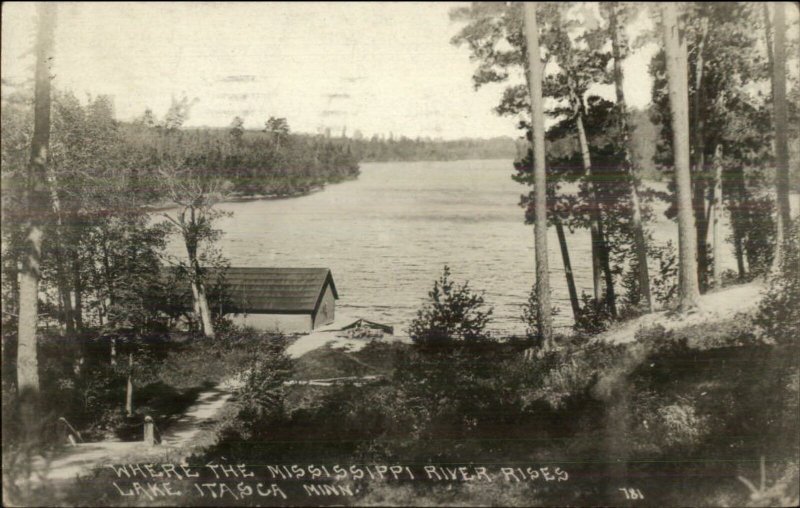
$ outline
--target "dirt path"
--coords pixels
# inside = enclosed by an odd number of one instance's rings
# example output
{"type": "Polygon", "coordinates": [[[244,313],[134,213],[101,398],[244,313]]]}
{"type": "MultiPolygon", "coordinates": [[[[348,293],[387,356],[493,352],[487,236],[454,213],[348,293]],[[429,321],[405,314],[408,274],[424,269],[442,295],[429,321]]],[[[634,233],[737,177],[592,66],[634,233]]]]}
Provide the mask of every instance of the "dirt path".
{"type": "Polygon", "coordinates": [[[195,448],[206,443],[197,439],[202,432],[215,428],[221,410],[230,399],[236,386],[236,381],[227,381],[212,389],[200,393],[195,403],[188,409],[184,415],[163,432],[161,443],[154,446],[148,446],[141,442],[111,442],[81,443],[76,446],[67,447],[51,458],[39,457],[33,461],[34,470],[40,472],[39,479],[55,481],[71,479],[88,474],[94,469],[110,464],[156,462],[179,462],[195,448]]]}
{"type": "Polygon", "coordinates": [[[637,332],[642,329],[658,325],[663,326],[667,331],[694,325],[709,324],[730,320],[737,314],[755,310],[761,299],[765,286],[764,281],[754,281],[749,283],[721,289],[721,290],[701,295],[698,308],[688,313],[683,314],[667,311],[654,312],[629,321],[624,322],[597,336],[594,340],[616,344],[633,342],[637,332]]]}

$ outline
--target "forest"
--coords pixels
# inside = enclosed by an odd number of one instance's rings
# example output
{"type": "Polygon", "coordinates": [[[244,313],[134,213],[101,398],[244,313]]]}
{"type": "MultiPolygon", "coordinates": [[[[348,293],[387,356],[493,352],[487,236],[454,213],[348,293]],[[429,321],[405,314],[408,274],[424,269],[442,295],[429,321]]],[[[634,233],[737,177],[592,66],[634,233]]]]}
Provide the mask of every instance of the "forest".
{"type": "MultiPolygon", "coordinates": [[[[341,495],[323,499],[326,505],[633,505],[642,500],[663,505],[793,506],[800,500],[800,364],[800,224],[790,207],[800,165],[800,91],[797,5],[780,3],[516,3],[476,2],[450,10],[458,29],[451,42],[476,64],[472,85],[502,87],[496,113],[519,126],[519,139],[482,142],[329,138],[291,133],[286,119],[270,117],[261,132],[247,131],[238,117],[225,129],[186,129],[191,102],[177,98],[161,120],[148,110],[136,122],[117,122],[109,98],[78,99],[51,87],[49,64],[54,54],[55,3],[39,6],[34,90],[3,101],[3,499],[21,505],[122,506],[130,501],[105,486],[118,477],[107,467],[97,467],[70,481],[47,481],[48,468],[73,442],[142,441],[146,421],[167,432],[204,391],[236,385],[216,420],[185,448],[126,457],[129,463],[244,464],[263,476],[268,465],[537,465],[569,472],[569,487],[544,481],[509,484],[498,473],[491,483],[402,481],[345,478],[341,495]],[[409,325],[407,342],[372,341],[353,352],[323,346],[296,358],[286,352],[297,336],[238,327],[223,313],[226,255],[219,247],[221,202],[235,197],[288,197],[358,176],[358,162],[492,157],[509,149],[517,155],[508,175],[520,184],[520,221],[532,226],[536,277],[523,307],[524,337],[500,337],[490,332],[492,297],[457,279],[458,267],[445,266],[409,325]],[[652,78],[650,109],[633,112],[626,106],[624,60],[642,44],[658,45],[647,71],[652,78]],[[577,293],[565,230],[590,232],[591,293],[577,293]],[[658,247],[653,239],[654,202],[664,201],[679,244],[658,247]],[[553,308],[552,278],[566,279],[570,309],[553,308]],[[332,386],[302,384],[311,377],[360,380],[332,386]],[[734,251],[737,270],[723,270],[720,261],[726,244],[734,251]],[[166,242],[172,235],[180,239],[186,255],[167,255],[166,242]],[[557,312],[569,312],[572,325],[566,332],[552,325],[557,312]],[[641,184],[652,177],[667,182],[666,191],[651,191],[641,184]],[[177,302],[171,288],[187,280],[192,290],[177,302]],[[591,93],[596,85],[613,86],[614,101],[591,93]],[[639,37],[629,41],[627,28],[649,19],[639,37]],[[733,313],[735,298],[750,300],[747,312],[733,313]],[[555,272],[547,256],[559,253],[564,271],[555,272]],[[559,248],[549,250],[547,230],[555,230],[559,248]],[[723,237],[721,221],[729,221],[731,234],[723,237]]],[[[236,497],[226,501],[238,505],[292,505],[297,499],[236,497]]],[[[220,505],[217,497],[169,499],[181,505],[220,505]]],[[[188,476],[175,482],[185,493],[202,481],[188,476]]],[[[330,475],[313,478],[315,486],[339,482],[330,475]]]]}

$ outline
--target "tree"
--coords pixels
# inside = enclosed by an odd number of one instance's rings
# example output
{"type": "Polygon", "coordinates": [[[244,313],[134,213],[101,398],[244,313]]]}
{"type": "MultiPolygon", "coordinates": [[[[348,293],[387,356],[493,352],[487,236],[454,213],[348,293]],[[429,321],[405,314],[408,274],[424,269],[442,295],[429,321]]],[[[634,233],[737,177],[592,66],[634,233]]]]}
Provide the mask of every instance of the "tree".
{"type": "MultiPolygon", "coordinates": [[[[31,154],[28,172],[27,195],[27,217],[24,225],[25,235],[25,244],[20,275],[17,368],[17,388],[21,398],[25,399],[29,396],[35,398],[39,390],[39,382],[37,348],[38,300],[43,234],[43,220],[49,207],[46,183],[50,131],[51,69],[53,58],[56,5],[52,3],[40,3],[38,7],[38,30],[36,48],[34,130],[31,145],[31,154]]],[[[29,412],[33,404],[26,403],[29,412]]]]}
{"type": "Polygon", "coordinates": [[[430,302],[419,310],[417,316],[412,322],[409,328],[409,335],[415,344],[425,347],[431,346],[435,348],[442,346],[448,346],[451,342],[466,343],[480,342],[489,338],[485,330],[493,309],[483,310],[485,303],[481,295],[473,293],[468,284],[456,285],[450,278],[450,267],[444,266],[441,277],[434,283],[434,287],[428,294],[430,302]]]}
{"type": "Polygon", "coordinates": [[[172,201],[179,207],[174,217],[167,213],[163,214],[179,231],[186,247],[189,268],[188,273],[192,292],[195,315],[199,320],[203,334],[208,337],[214,337],[215,333],[207,296],[204,271],[201,261],[201,249],[204,243],[212,243],[218,239],[221,232],[213,227],[214,221],[226,214],[213,208],[227,191],[227,184],[220,178],[181,166],[162,166],[160,174],[172,201]]]}
{"type": "Polygon", "coordinates": [[[554,114],[564,114],[574,122],[584,174],[584,185],[591,237],[594,300],[598,302],[603,300],[603,284],[605,279],[605,301],[612,313],[616,313],[614,284],[609,261],[609,249],[605,236],[597,178],[594,173],[585,123],[586,109],[584,98],[590,85],[594,83],[604,83],[608,81],[606,66],[610,55],[600,49],[600,45],[590,32],[582,38],[588,43],[585,48],[574,45],[568,32],[574,23],[564,20],[561,7],[555,7],[552,11],[552,20],[546,33],[549,54],[560,69],[559,73],[545,78],[545,95],[560,100],[566,100],[568,107],[563,109],[555,109],[554,114]]]}
{"type": "Polygon", "coordinates": [[[551,350],[553,346],[552,313],[550,297],[549,270],[547,243],[547,187],[545,163],[544,114],[542,95],[542,82],[544,76],[539,47],[539,38],[536,8],[534,4],[527,2],[524,8],[524,25],[527,54],[527,71],[531,109],[533,164],[535,192],[535,219],[534,230],[536,265],[536,284],[539,334],[544,342],[544,347],[551,350]]]}
{"type": "MultiPolygon", "coordinates": [[[[546,75],[542,96],[555,99],[557,105],[547,113],[556,118],[570,120],[570,132],[579,146],[574,150],[580,157],[577,163],[585,169],[582,178],[582,188],[578,201],[564,196],[558,198],[559,206],[565,213],[553,214],[551,220],[557,231],[568,221],[570,227],[586,227],[594,230],[593,253],[593,289],[597,299],[614,308],[615,294],[610,259],[611,245],[604,236],[603,209],[610,207],[605,195],[609,190],[593,165],[591,139],[602,133],[589,131],[585,124],[587,104],[593,99],[584,97],[592,84],[611,82],[606,67],[611,55],[605,50],[597,29],[586,30],[576,38],[574,32],[580,23],[565,18],[578,14],[579,7],[566,7],[553,3],[544,3],[537,6],[541,35],[540,46],[546,50],[546,61],[558,63],[557,72],[546,75]],[[606,290],[603,298],[604,281],[606,290]]],[[[453,44],[469,46],[473,58],[480,64],[472,77],[476,89],[488,83],[508,82],[517,68],[525,68],[522,3],[503,4],[488,2],[473,2],[470,6],[454,9],[450,18],[468,23],[452,40],[453,44]]],[[[530,123],[524,119],[530,111],[529,86],[525,84],[512,85],[505,89],[500,103],[495,109],[498,114],[524,118],[519,123],[520,128],[529,131],[530,123]]],[[[549,163],[548,177],[575,180],[569,172],[559,175],[554,174],[549,163]]],[[[534,183],[525,176],[518,174],[514,179],[527,184],[534,183]]],[[[560,244],[566,267],[567,251],[565,243],[560,244]]],[[[571,297],[574,310],[578,308],[577,298],[571,297]]],[[[568,287],[572,285],[567,271],[568,287]]],[[[523,207],[528,198],[523,197],[523,207]]],[[[550,148],[546,156],[550,160],[550,148]]]]}
{"type": "Polygon", "coordinates": [[[601,12],[605,11],[608,17],[608,27],[612,45],[612,54],[614,62],[614,80],[617,104],[617,113],[619,121],[619,132],[622,138],[621,143],[624,155],[624,165],[630,177],[630,193],[636,263],[635,267],[637,275],[639,295],[647,312],[651,311],[653,307],[650,287],[646,245],[637,179],[634,173],[633,159],[631,151],[628,121],[628,113],[625,100],[623,85],[624,76],[622,69],[622,60],[627,52],[627,46],[624,40],[624,28],[622,24],[623,18],[630,8],[617,2],[602,2],[601,7],[601,12]]]}
{"type": "Polygon", "coordinates": [[[283,146],[288,138],[290,130],[286,118],[278,118],[271,115],[265,124],[264,132],[269,133],[276,147],[280,147],[283,146]]]}
{"type": "MultiPolygon", "coordinates": [[[[764,24],[760,5],[742,2],[729,3],[686,3],[680,5],[688,54],[688,85],[690,101],[690,132],[692,167],[693,202],[698,250],[698,279],[702,291],[706,286],[711,261],[706,241],[716,215],[724,209],[730,213],[733,235],[731,239],[736,253],[740,278],[746,278],[745,259],[750,263],[750,276],[762,273],[771,261],[773,250],[772,206],[766,198],[768,180],[763,169],[770,161],[771,126],[767,98],[755,91],[754,84],[767,83],[770,66],[765,65],[763,48],[758,44],[758,33],[752,28],[764,24]],[[722,180],[720,202],[714,197],[719,172],[722,180]]],[[[664,55],[661,51],[653,59],[650,68],[654,81],[651,113],[654,122],[661,125],[661,136],[657,144],[656,161],[664,169],[673,167],[673,149],[664,55]]],[[[674,198],[666,215],[673,217],[677,214],[674,198]]],[[[672,181],[669,187],[674,194],[675,189],[672,181]]],[[[718,263],[723,258],[718,255],[714,257],[718,263]]]]}
{"type": "Polygon", "coordinates": [[[241,145],[242,139],[244,132],[244,122],[242,118],[238,116],[236,116],[231,123],[230,132],[231,137],[235,145],[241,145]]]}
{"type": "Polygon", "coordinates": [[[788,107],[786,99],[786,61],[785,36],[786,32],[785,23],[784,6],[783,2],[774,2],[774,59],[772,73],[773,104],[775,136],[775,148],[777,227],[775,266],[780,266],[784,240],[789,237],[790,225],[791,220],[789,198],[789,166],[787,128],[787,121],[788,107]]]}
{"type": "MultiPolygon", "coordinates": [[[[171,100],[171,104],[168,110],[163,123],[163,129],[167,132],[171,133],[179,130],[188,118],[190,110],[196,101],[196,99],[191,101],[185,96],[178,100],[173,96],[171,100]]],[[[145,121],[147,121],[147,110],[145,113],[145,121]]]]}
{"type": "Polygon", "coordinates": [[[687,82],[687,58],[685,37],[679,32],[676,3],[664,3],[661,8],[663,37],[666,61],[673,140],[675,179],[677,186],[680,274],[680,308],[685,311],[697,306],[699,297],[696,256],[697,252],[694,219],[692,215],[692,190],[689,160],[689,112],[687,82]]]}

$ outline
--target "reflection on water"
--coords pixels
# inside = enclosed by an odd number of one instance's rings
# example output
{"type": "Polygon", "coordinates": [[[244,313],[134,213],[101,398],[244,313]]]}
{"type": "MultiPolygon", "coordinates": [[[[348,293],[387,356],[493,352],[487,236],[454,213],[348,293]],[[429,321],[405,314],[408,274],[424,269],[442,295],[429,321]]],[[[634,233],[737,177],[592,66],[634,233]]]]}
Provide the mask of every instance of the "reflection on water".
{"type": "MultiPolygon", "coordinates": [[[[528,189],[510,179],[514,168],[510,160],[394,163],[362,163],[362,173],[357,180],[329,186],[325,190],[299,198],[221,204],[221,208],[235,213],[219,222],[225,233],[219,245],[234,266],[331,267],[340,296],[336,315],[368,318],[406,329],[445,263],[450,264],[455,280],[468,280],[472,288],[484,290],[486,301],[494,306],[493,331],[520,334],[525,330],[519,316],[534,279],[534,256],[532,226],[525,226],[518,198],[528,189]]],[[[560,309],[557,325],[570,325],[571,314],[555,230],[549,230],[550,264],[554,301],[560,309]]],[[[577,231],[567,236],[578,291],[591,291],[590,243],[588,231],[577,231]]],[[[659,215],[659,222],[651,227],[658,242],[677,239],[676,226],[659,215]]],[[[735,268],[732,252],[728,252],[724,268],[735,268]]],[[[175,242],[171,252],[182,257],[185,251],[175,242]]]]}

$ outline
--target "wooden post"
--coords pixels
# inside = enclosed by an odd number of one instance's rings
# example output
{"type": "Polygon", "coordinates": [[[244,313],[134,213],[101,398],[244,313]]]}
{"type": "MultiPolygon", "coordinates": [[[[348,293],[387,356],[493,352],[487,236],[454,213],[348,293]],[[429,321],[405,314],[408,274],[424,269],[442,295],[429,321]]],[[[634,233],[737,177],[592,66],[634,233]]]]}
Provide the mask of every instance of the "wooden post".
{"type": "Polygon", "coordinates": [[[144,436],[143,440],[146,446],[153,446],[156,444],[155,433],[155,427],[154,422],[151,416],[146,416],[144,422],[144,436]]]}

